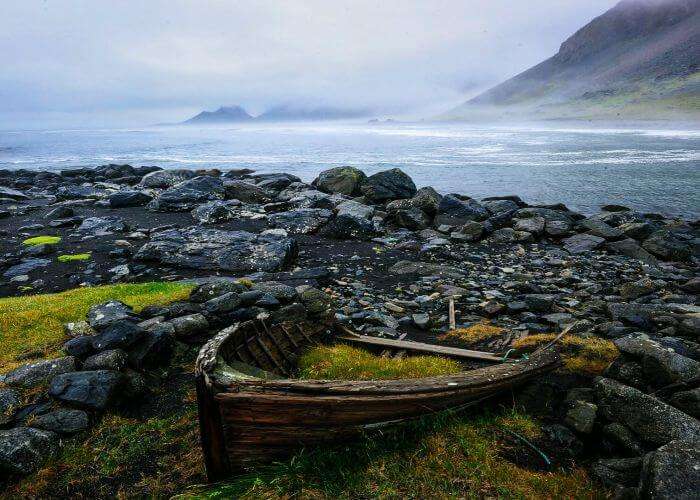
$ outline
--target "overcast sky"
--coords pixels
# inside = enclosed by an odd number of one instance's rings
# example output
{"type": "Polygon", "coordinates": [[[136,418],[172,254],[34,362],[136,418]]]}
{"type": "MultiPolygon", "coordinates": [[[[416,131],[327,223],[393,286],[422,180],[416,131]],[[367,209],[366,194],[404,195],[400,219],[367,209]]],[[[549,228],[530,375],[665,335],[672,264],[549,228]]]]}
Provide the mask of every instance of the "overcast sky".
{"type": "Polygon", "coordinates": [[[378,114],[393,115],[440,112],[554,54],[562,41],[580,27],[615,4],[616,0],[216,0],[0,0],[0,125],[64,121],[68,123],[148,123],[181,119],[200,109],[212,109],[224,104],[240,104],[255,113],[273,105],[288,103],[376,109],[378,114]]]}

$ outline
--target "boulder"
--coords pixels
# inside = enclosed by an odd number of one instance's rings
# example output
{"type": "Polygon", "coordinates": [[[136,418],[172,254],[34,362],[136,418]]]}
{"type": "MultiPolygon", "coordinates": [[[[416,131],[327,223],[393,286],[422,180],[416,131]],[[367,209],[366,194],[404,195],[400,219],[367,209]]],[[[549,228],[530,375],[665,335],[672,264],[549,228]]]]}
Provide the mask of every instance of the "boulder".
{"type": "Polygon", "coordinates": [[[195,171],[181,169],[179,170],[161,170],[149,173],[144,176],[143,177],[140,183],[143,186],[149,188],[169,188],[183,181],[194,178],[196,175],[195,171]]]}
{"type": "Polygon", "coordinates": [[[226,192],[222,181],[216,177],[208,176],[201,176],[181,182],[163,192],[156,198],[148,204],[148,208],[155,211],[166,212],[179,212],[190,211],[200,204],[210,201],[224,199],[226,192]]]}
{"type": "Polygon", "coordinates": [[[700,419],[700,388],[696,388],[690,390],[677,392],[669,399],[669,403],[673,406],[694,417],[700,419]]]}
{"type": "Polygon", "coordinates": [[[664,260],[677,261],[688,261],[692,255],[692,249],[691,245],[675,236],[672,232],[665,230],[660,230],[655,232],[643,242],[642,247],[655,256],[664,260]]]}
{"type": "Polygon", "coordinates": [[[198,303],[202,303],[229,292],[243,293],[249,289],[245,286],[231,280],[222,280],[214,280],[202,284],[193,289],[189,297],[192,302],[198,303]]]}
{"type": "Polygon", "coordinates": [[[54,433],[28,427],[17,427],[6,430],[0,430],[0,470],[10,473],[19,474],[28,474],[37,470],[51,457],[58,451],[58,443],[54,433]]]}
{"type": "Polygon", "coordinates": [[[55,376],[64,373],[74,371],[76,367],[76,359],[70,355],[65,357],[40,361],[26,364],[14,369],[7,374],[4,381],[5,385],[27,388],[34,387],[45,383],[55,376]]]}
{"type": "Polygon", "coordinates": [[[641,359],[644,376],[652,386],[663,386],[678,382],[687,382],[700,375],[700,362],[684,356],[649,339],[643,337],[627,336],[612,341],[621,352],[641,359]]]}
{"type": "Polygon", "coordinates": [[[369,200],[376,203],[398,199],[411,198],[418,192],[412,179],[400,169],[395,168],[393,169],[379,172],[368,177],[361,182],[360,190],[363,195],[369,200]]]}
{"type": "Polygon", "coordinates": [[[278,271],[291,264],[297,255],[298,249],[296,241],[276,232],[266,232],[255,234],[243,231],[228,231],[200,228],[189,228],[185,229],[173,229],[154,234],[150,241],[143,245],[135,256],[135,260],[154,261],[164,264],[187,268],[217,270],[247,273],[255,271],[278,271]]]}
{"type": "Polygon", "coordinates": [[[607,249],[613,253],[634,258],[650,265],[657,265],[658,263],[657,259],[643,248],[635,241],[632,239],[628,238],[619,241],[607,242],[606,245],[607,249]]]}
{"type": "Polygon", "coordinates": [[[291,234],[312,234],[318,231],[324,225],[325,225],[332,216],[332,211],[325,209],[301,208],[295,210],[269,215],[267,220],[270,227],[275,228],[281,228],[291,234]]]}
{"type": "Polygon", "coordinates": [[[102,351],[116,349],[127,349],[141,339],[144,333],[144,329],[134,322],[128,321],[119,321],[108,326],[99,333],[91,338],[92,346],[95,351],[102,351]]]}
{"type": "Polygon", "coordinates": [[[545,219],[542,217],[537,216],[523,219],[513,219],[513,229],[517,231],[526,231],[531,233],[535,235],[539,235],[543,233],[545,228],[545,219]]]}
{"type": "Polygon", "coordinates": [[[89,417],[87,413],[81,410],[67,409],[60,409],[37,416],[32,419],[32,426],[41,429],[64,435],[73,434],[85,430],[89,427],[89,417]]]}
{"type": "Polygon", "coordinates": [[[51,260],[39,258],[28,258],[23,260],[19,263],[8,268],[3,274],[4,277],[10,279],[18,276],[27,275],[33,271],[43,267],[47,267],[51,262],[51,260]]]}
{"type": "Polygon", "coordinates": [[[116,371],[120,371],[126,367],[128,359],[126,353],[120,349],[114,349],[110,350],[104,351],[89,357],[85,360],[82,366],[83,370],[94,370],[103,369],[116,371]]]}
{"type": "Polygon", "coordinates": [[[226,180],[224,183],[224,187],[227,199],[235,199],[245,203],[262,204],[270,201],[270,197],[264,189],[251,183],[240,180],[226,180]]]}
{"type": "Polygon", "coordinates": [[[98,370],[96,371],[85,371],[65,373],[54,377],[49,388],[49,394],[56,399],[71,406],[91,410],[103,410],[112,402],[122,381],[122,375],[118,372],[107,370],[98,370]]]}
{"type": "Polygon", "coordinates": [[[154,198],[150,194],[141,191],[128,190],[130,191],[119,191],[110,195],[108,198],[109,202],[111,208],[118,208],[144,206],[154,198]]]}
{"type": "Polygon", "coordinates": [[[567,425],[577,432],[584,434],[590,434],[593,430],[596,418],[597,406],[592,403],[584,401],[572,401],[571,406],[567,412],[564,421],[566,425],[567,425]]]}
{"type": "Polygon", "coordinates": [[[232,205],[228,202],[220,200],[216,200],[197,206],[191,213],[192,217],[198,222],[202,224],[214,224],[228,221],[234,218],[235,214],[232,209],[232,205]]]}
{"type": "Polygon", "coordinates": [[[174,330],[172,326],[166,323],[164,323],[146,331],[142,339],[129,351],[129,363],[135,368],[142,369],[168,365],[173,355],[174,343],[174,330]]]}
{"type": "Polygon", "coordinates": [[[605,417],[612,421],[623,424],[630,428],[644,440],[657,445],[662,445],[676,439],[700,439],[700,421],[643,392],[610,379],[599,377],[594,384],[598,398],[598,408],[605,417]]]}
{"type": "Polygon", "coordinates": [[[328,193],[337,193],[349,196],[360,196],[360,187],[362,183],[367,177],[362,171],[356,168],[348,166],[338,167],[323,171],[319,175],[312,183],[317,188],[321,191],[328,193]]]}
{"type": "Polygon", "coordinates": [[[63,201],[63,200],[86,199],[98,199],[103,197],[107,194],[103,189],[99,189],[93,185],[69,185],[67,186],[59,186],[55,193],[57,200],[63,201]]]}
{"type": "Polygon", "coordinates": [[[292,174],[284,173],[271,173],[267,174],[256,174],[249,176],[256,180],[256,185],[265,190],[267,190],[279,192],[283,190],[293,183],[301,182],[300,178],[292,174]]]}
{"type": "Polygon", "coordinates": [[[3,186],[0,186],[0,198],[7,198],[15,200],[27,200],[30,198],[26,194],[18,190],[3,186]]]}
{"type": "Polygon", "coordinates": [[[481,205],[477,201],[470,198],[465,199],[455,194],[449,194],[442,197],[438,206],[435,222],[436,225],[444,224],[449,225],[462,225],[472,221],[482,221],[489,217],[489,212],[481,205]]]}
{"type": "Polygon", "coordinates": [[[316,288],[304,286],[299,295],[300,301],[304,306],[309,316],[316,317],[325,315],[330,309],[332,302],[331,297],[323,291],[316,288]]]}
{"type": "Polygon", "coordinates": [[[519,209],[515,214],[515,217],[520,219],[534,217],[540,217],[544,218],[546,222],[561,221],[571,225],[574,223],[574,214],[571,212],[549,208],[539,207],[528,207],[519,209]]]}
{"type": "Polygon", "coordinates": [[[700,440],[694,439],[672,441],[645,456],[643,463],[639,490],[641,498],[658,500],[696,500],[700,491],[700,440]]]}
{"type": "Polygon", "coordinates": [[[604,238],[590,234],[577,234],[561,241],[567,251],[572,254],[582,254],[587,253],[600,246],[605,242],[604,238]]]}
{"type": "Polygon", "coordinates": [[[450,236],[454,240],[471,242],[478,241],[483,235],[485,231],[483,223],[472,221],[461,226],[451,233],[450,236]]]}
{"type": "Polygon", "coordinates": [[[606,486],[613,487],[620,485],[626,487],[636,486],[638,484],[642,465],[642,459],[638,457],[632,458],[600,459],[593,463],[591,467],[592,474],[606,486]]]}
{"type": "Polygon", "coordinates": [[[598,219],[592,218],[588,218],[578,222],[579,230],[585,231],[589,234],[608,240],[614,240],[621,239],[624,235],[620,229],[613,227],[598,219]]]}
{"type": "Polygon", "coordinates": [[[358,218],[370,220],[374,214],[375,210],[373,206],[366,205],[353,200],[348,200],[337,205],[336,210],[336,215],[341,216],[350,216],[358,218]]]}
{"type": "Polygon", "coordinates": [[[619,225],[618,229],[623,233],[625,237],[640,241],[642,241],[649,237],[654,231],[654,226],[648,222],[630,222],[619,225]]]}
{"type": "Polygon", "coordinates": [[[110,216],[108,217],[92,217],[84,219],[77,230],[82,233],[85,233],[96,236],[108,235],[117,232],[123,232],[128,230],[128,226],[122,218],[110,216]]]}
{"type": "Polygon", "coordinates": [[[197,336],[207,332],[210,328],[209,322],[207,320],[202,314],[197,313],[190,315],[174,318],[170,321],[174,329],[175,336],[179,338],[185,338],[197,336]]]}
{"type": "Polygon", "coordinates": [[[419,208],[413,207],[405,210],[398,210],[394,215],[396,223],[399,227],[401,227],[413,230],[421,230],[427,228],[430,223],[430,219],[428,215],[419,208]]]}
{"type": "Polygon", "coordinates": [[[123,321],[135,321],[137,317],[129,306],[119,301],[112,300],[105,303],[92,306],[88,311],[87,317],[89,325],[95,330],[100,331],[113,324],[123,321]]]}
{"type": "Polygon", "coordinates": [[[350,239],[369,240],[379,235],[380,232],[371,221],[366,218],[347,214],[339,214],[328,222],[325,227],[321,229],[321,234],[326,237],[338,239],[350,239]]]}
{"type": "Polygon", "coordinates": [[[496,214],[513,211],[517,211],[520,207],[515,201],[507,199],[491,200],[485,199],[480,202],[489,212],[494,215],[496,214]]]}

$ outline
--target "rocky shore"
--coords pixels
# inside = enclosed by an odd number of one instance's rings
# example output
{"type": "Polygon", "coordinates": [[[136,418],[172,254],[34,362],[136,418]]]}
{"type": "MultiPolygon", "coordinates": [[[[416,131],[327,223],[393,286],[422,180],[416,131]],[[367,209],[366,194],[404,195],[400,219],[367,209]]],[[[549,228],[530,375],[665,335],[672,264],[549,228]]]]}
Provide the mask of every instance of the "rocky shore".
{"type": "Polygon", "coordinates": [[[257,174],[251,171],[196,171],[108,165],[58,172],[0,171],[0,296],[54,292],[81,286],[129,282],[189,280],[198,285],[188,301],[135,313],[116,301],[92,309],[85,324],[67,328],[66,356],[48,361],[36,359],[3,376],[0,396],[0,467],[17,475],[35,470],[55,450],[60,436],[82,431],[114,402],[144,390],[144,373],[169,363],[176,343],[196,345],[232,322],[264,315],[286,319],[330,312],[353,329],[369,335],[425,341],[520,355],[530,340],[564,331],[578,342],[607,342],[615,356],[603,366],[571,366],[522,389],[514,398],[527,411],[541,415],[550,440],[586,466],[601,483],[623,497],[692,498],[700,488],[700,333],[699,278],[700,223],[641,213],[616,204],[605,205],[598,214],[585,216],[562,205],[533,206],[513,195],[476,200],[461,194],[440,194],[428,186],[420,189],[399,168],[368,175],[350,166],[323,171],[310,185],[289,174],[257,174]],[[28,406],[19,405],[24,390],[45,387],[28,406]],[[449,330],[449,302],[455,303],[457,329],[449,330]]]}

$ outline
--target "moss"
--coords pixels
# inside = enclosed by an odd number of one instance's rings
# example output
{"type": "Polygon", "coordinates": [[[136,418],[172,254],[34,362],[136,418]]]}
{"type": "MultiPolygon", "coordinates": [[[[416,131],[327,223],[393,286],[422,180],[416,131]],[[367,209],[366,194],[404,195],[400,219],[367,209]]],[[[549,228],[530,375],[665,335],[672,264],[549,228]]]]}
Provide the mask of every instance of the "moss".
{"type": "Polygon", "coordinates": [[[247,278],[241,278],[235,281],[249,289],[252,288],[253,284],[254,284],[253,281],[247,278]]]}
{"type": "Polygon", "coordinates": [[[64,263],[78,261],[85,261],[91,259],[91,253],[81,253],[77,254],[67,254],[59,255],[57,258],[58,261],[64,263]]]}
{"type": "Polygon", "coordinates": [[[204,481],[204,473],[198,441],[196,406],[186,402],[184,410],[175,415],[141,420],[113,415],[106,416],[88,436],[82,435],[68,441],[56,458],[40,471],[26,478],[7,492],[9,498],[51,498],[67,497],[96,498],[167,498],[191,484],[204,481]]]}
{"type": "Polygon", "coordinates": [[[22,242],[23,245],[32,246],[46,244],[56,244],[60,242],[62,238],[58,236],[51,236],[45,235],[43,236],[39,236],[33,237],[26,239],[22,242]]]}
{"type": "Polygon", "coordinates": [[[469,343],[473,343],[488,339],[502,334],[506,329],[491,324],[485,321],[482,321],[465,328],[460,328],[449,331],[440,337],[441,340],[447,340],[454,339],[469,343]]]}
{"type": "MultiPolygon", "coordinates": [[[[599,375],[618,357],[619,351],[611,341],[595,337],[586,338],[573,335],[569,335],[561,338],[558,343],[562,354],[565,368],[571,372],[586,375],[599,375]]],[[[530,351],[553,340],[557,334],[535,334],[517,340],[512,344],[515,348],[530,351]]]]}
{"type": "Polygon", "coordinates": [[[83,320],[90,306],[112,299],[123,301],[138,310],[149,304],[162,304],[173,301],[187,299],[192,286],[183,284],[154,282],[153,283],[127,284],[81,288],[55,294],[44,294],[0,299],[0,373],[5,373],[19,364],[17,357],[31,351],[43,351],[43,356],[56,356],[64,338],[63,324],[67,322],[83,320]]]}
{"type": "Polygon", "coordinates": [[[594,482],[579,467],[568,470],[536,471],[517,466],[502,457],[514,453],[521,456],[531,453],[522,446],[503,439],[502,429],[508,429],[535,441],[540,435],[539,424],[530,417],[509,411],[502,411],[493,415],[467,416],[446,415],[425,418],[391,432],[368,435],[353,445],[304,452],[282,463],[260,468],[228,483],[193,488],[178,498],[435,498],[606,498],[606,490],[594,482]]]}
{"type": "Polygon", "coordinates": [[[415,378],[450,374],[460,372],[460,365],[456,361],[433,356],[421,356],[402,359],[386,358],[375,356],[363,350],[344,345],[322,346],[314,348],[301,356],[299,362],[300,378],[309,379],[344,379],[359,380],[415,378]]]}

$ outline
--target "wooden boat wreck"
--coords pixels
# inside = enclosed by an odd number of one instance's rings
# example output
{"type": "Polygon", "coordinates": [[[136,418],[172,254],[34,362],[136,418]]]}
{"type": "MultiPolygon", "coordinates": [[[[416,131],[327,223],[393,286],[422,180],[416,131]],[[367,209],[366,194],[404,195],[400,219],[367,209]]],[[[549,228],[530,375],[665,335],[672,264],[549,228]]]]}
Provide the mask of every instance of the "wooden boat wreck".
{"type": "Polygon", "coordinates": [[[468,406],[523,383],[558,366],[560,362],[555,349],[547,348],[519,361],[507,361],[496,355],[441,346],[366,337],[339,330],[330,320],[305,323],[287,323],[270,326],[259,320],[236,324],[222,331],[201,349],[196,365],[196,377],[202,447],[209,481],[217,481],[243,471],[251,466],[283,459],[301,448],[350,440],[366,430],[392,425],[431,413],[468,406]],[[368,348],[409,353],[429,353],[460,358],[476,359],[494,364],[452,375],[415,379],[355,381],[297,380],[291,378],[300,352],[311,345],[332,341],[348,342],[368,348]]]}

